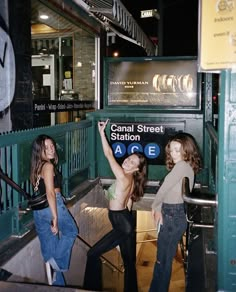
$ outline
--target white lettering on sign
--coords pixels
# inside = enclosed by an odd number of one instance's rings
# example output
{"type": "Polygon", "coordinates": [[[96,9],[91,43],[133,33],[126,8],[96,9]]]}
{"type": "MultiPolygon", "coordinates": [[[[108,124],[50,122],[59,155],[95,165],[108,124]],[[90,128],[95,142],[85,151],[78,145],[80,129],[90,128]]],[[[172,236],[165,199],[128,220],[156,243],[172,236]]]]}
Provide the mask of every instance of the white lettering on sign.
{"type": "Polygon", "coordinates": [[[45,107],[46,109],[45,104],[35,104],[34,106],[35,110],[40,111],[45,111],[45,107]]]}
{"type": "Polygon", "coordinates": [[[12,102],[15,90],[15,81],[16,77],[15,58],[14,52],[11,40],[8,34],[0,27],[0,112],[6,109],[11,103],[12,102]]]}
{"type": "MultiPolygon", "coordinates": [[[[48,104],[49,111],[50,110],[56,110],[56,105],[50,104],[48,104]]],[[[45,109],[45,106],[44,107],[45,109]]]]}
{"type": "Polygon", "coordinates": [[[152,146],[151,145],[148,149],[148,155],[149,157],[153,155],[155,155],[156,151],[156,147],[152,146]]]}
{"type": "Polygon", "coordinates": [[[141,18],[144,18],[153,17],[153,10],[145,10],[141,11],[141,18]]]}
{"type": "Polygon", "coordinates": [[[140,139],[140,135],[133,135],[129,133],[121,134],[113,132],[112,134],[111,132],[111,140],[129,141],[140,141],[141,137],[140,139]]]}
{"type": "Polygon", "coordinates": [[[112,141],[117,141],[115,140],[122,141],[141,141],[141,134],[145,133],[150,134],[164,134],[165,132],[165,127],[162,125],[156,125],[136,124],[119,124],[113,123],[115,124],[111,124],[111,132],[110,137],[112,141]]]}
{"type": "Polygon", "coordinates": [[[137,127],[137,132],[152,133],[164,133],[164,129],[162,125],[160,126],[147,126],[143,124],[139,125],[137,127]]]}
{"type": "Polygon", "coordinates": [[[114,132],[133,132],[134,130],[134,125],[130,125],[126,126],[128,125],[123,126],[123,125],[121,126],[116,124],[112,124],[111,126],[111,130],[114,132]]]}

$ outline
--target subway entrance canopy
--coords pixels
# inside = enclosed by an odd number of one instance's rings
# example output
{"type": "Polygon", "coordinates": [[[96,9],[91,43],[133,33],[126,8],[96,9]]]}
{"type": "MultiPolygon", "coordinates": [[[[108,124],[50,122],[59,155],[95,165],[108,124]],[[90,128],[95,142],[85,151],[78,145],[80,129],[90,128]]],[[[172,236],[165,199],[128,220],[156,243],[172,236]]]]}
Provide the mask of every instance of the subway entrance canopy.
{"type": "Polygon", "coordinates": [[[82,8],[103,25],[108,32],[110,31],[116,34],[120,37],[139,46],[143,47],[146,52],[148,56],[156,56],[156,47],[154,44],[143,31],[137,23],[130,13],[125,7],[120,0],[73,0],[76,4],[82,8]]]}

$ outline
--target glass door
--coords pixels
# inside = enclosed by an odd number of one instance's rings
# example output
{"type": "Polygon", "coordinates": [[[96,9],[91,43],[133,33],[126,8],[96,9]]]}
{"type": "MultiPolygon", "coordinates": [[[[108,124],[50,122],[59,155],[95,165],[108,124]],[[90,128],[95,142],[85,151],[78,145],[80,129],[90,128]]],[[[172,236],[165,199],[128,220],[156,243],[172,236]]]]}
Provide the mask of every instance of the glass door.
{"type": "MultiPolygon", "coordinates": [[[[33,100],[38,102],[42,102],[50,100],[55,100],[55,70],[54,55],[48,55],[44,56],[40,55],[32,55],[32,88],[33,100]]],[[[34,113],[34,127],[38,127],[50,125],[55,125],[55,113],[50,113],[46,110],[39,113],[34,113]]]]}

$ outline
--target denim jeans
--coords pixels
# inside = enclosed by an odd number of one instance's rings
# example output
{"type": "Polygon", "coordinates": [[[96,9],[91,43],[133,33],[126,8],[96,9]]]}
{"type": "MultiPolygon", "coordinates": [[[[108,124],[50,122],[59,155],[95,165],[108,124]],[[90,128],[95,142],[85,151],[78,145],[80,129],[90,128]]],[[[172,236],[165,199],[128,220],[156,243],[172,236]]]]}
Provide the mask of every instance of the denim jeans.
{"type": "Polygon", "coordinates": [[[163,225],[162,225],[158,236],[157,245],[157,260],[154,267],[153,276],[149,292],[168,292],[171,275],[172,269],[172,265],[173,259],[176,253],[178,244],[187,227],[187,223],[184,208],[184,204],[165,204],[165,202],[162,206],[163,225]]]}
{"type": "Polygon", "coordinates": [[[62,271],[68,271],[70,262],[71,252],[72,248],[76,237],[78,233],[78,229],[76,224],[73,218],[64,204],[63,198],[60,193],[56,194],[57,207],[58,221],[59,233],[56,235],[53,234],[51,230],[51,224],[52,216],[51,211],[49,207],[41,210],[36,210],[33,212],[36,231],[38,235],[40,242],[41,248],[41,252],[45,262],[49,261],[52,267],[56,273],[56,277],[53,285],[61,286],[65,286],[65,282],[62,271]]]}
{"type": "Polygon", "coordinates": [[[124,277],[124,292],[138,292],[137,284],[136,263],[136,246],[135,233],[134,229],[135,227],[133,219],[132,214],[128,209],[115,211],[109,210],[108,216],[113,228],[109,233],[108,233],[100,240],[88,251],[86,268],[84,282],[84,288],[90,290],[102,291],[102,268],[101,261],[99,258],[103,253],[107,252],[112,249],[119,245],[124,266],[125,270],[124,277]]]}

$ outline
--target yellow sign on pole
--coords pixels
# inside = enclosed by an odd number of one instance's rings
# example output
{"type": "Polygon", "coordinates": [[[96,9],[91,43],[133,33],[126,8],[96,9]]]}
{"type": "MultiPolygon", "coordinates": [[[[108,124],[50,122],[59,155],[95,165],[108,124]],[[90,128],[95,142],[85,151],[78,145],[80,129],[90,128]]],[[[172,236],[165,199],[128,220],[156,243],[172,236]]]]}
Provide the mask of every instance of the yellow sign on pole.
{"type": "Polygon", "coordinates": [[[236,67],[236,0],[201,0],[200,15],[200,50],[199,54],[200,60],[200,70],[212,71],[216,70],[225,69],[236,67]]]}

